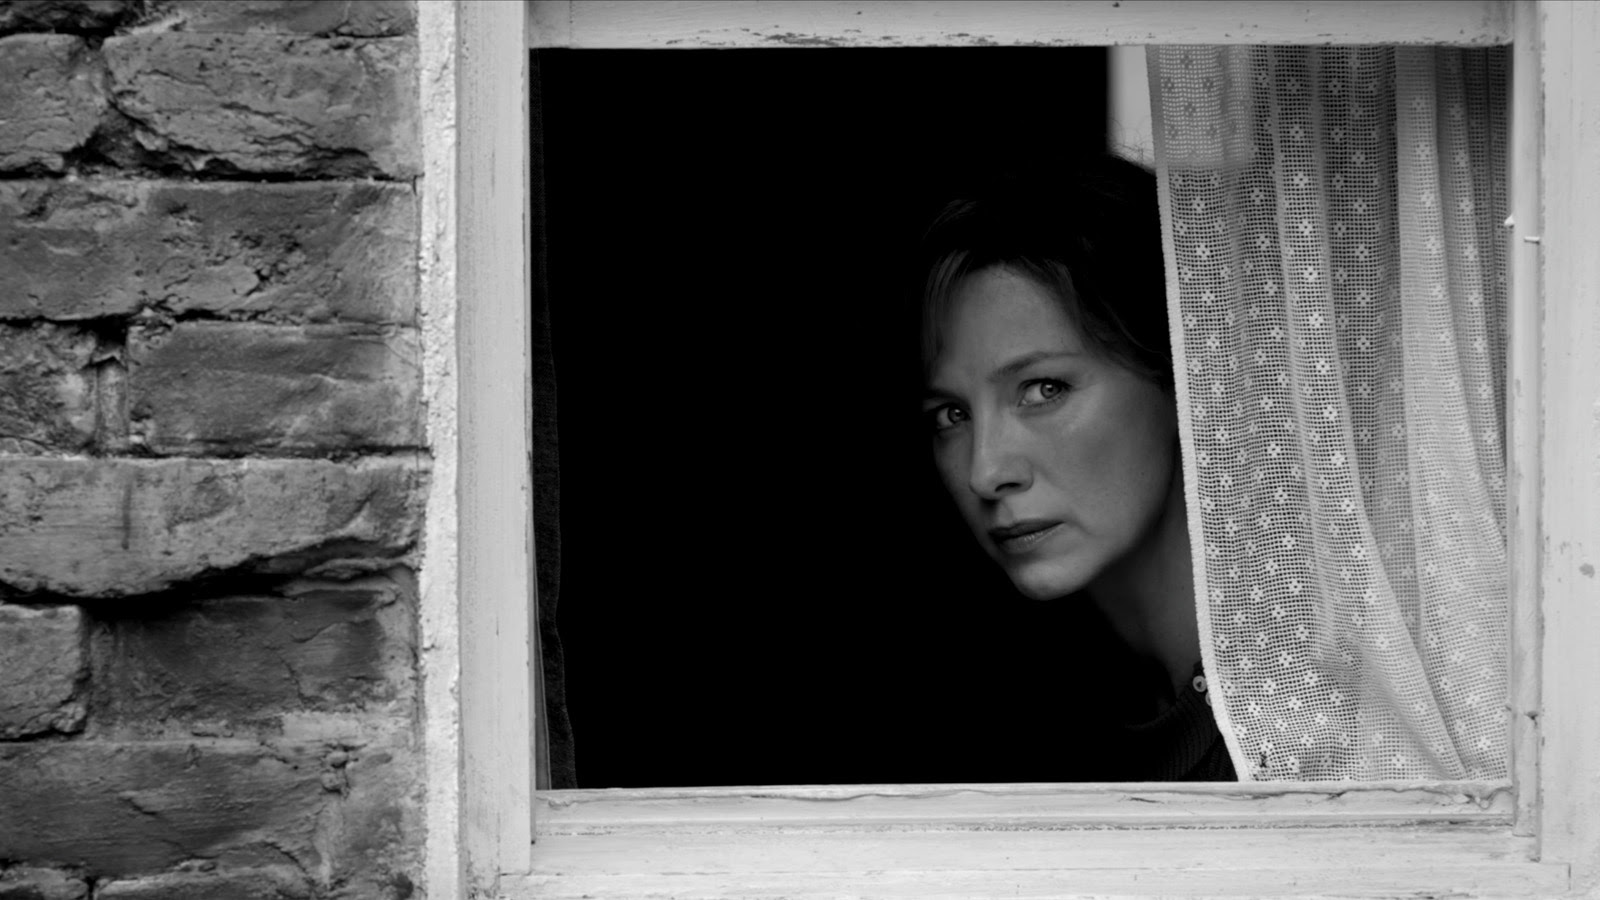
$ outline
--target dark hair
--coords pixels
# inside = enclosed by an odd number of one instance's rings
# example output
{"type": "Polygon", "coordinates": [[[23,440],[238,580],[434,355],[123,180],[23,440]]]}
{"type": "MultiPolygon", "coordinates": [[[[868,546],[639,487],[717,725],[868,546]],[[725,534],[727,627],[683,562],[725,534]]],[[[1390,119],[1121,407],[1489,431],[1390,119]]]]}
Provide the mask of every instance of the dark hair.
{"type": "Polygon", "coordinates": [[[949,203],[926,232],[920,252],[926,281],[921,300],[922,356],[925,368],[937,357],[942,343],[942,324],[955,290],[964,277],[993,266],[1003,266],[1037,281],[1055,294],[1068,316],[1095,348],[1163,386],[1174,383],[1165,296],[1165,274],[1155,178],[1147,169],[1115,157],[1101,156],[1065,162],[1054,173],[1011,175],[996,180],[990,187],[949,203]]]}

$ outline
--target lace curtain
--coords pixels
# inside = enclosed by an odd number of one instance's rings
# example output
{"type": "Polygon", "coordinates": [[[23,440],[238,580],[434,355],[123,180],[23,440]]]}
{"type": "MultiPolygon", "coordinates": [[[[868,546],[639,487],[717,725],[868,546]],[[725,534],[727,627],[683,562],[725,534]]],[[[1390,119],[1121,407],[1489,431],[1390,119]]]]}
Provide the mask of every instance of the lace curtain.
{"type": "Polygon", "coordinates": [[[1507,775],[1509,608],[1505,521],[1504,410],[1506,55],[1500,48],[1165,47],[1150,49],[1150,71],[1183,423],[1204,661],[1218,700],[1215,711],[1239,774],[1245,779],[1496,779],[1507,775]]]}

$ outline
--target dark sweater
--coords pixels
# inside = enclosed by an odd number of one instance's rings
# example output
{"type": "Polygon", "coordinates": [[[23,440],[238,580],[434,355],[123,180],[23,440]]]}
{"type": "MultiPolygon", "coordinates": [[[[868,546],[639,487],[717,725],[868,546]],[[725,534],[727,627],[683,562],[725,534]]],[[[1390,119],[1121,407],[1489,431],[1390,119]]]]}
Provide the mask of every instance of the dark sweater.
{"type": "Polygon", "coordinates": [[[1207,699],[1208,691],[1202,665],[1196,663],[1191,679],[1168,708],[1154,719],[1124,728],[1128,746],[1144,775],[1134,774],[1133,780],[1168,781],[1236,781],[1236,773],[1207,699]]]}
{"type": "Polygon", "coordinates": [[[1011,607],[997,634],[982,636],[995,647],[980,647],[986,696],[1004,711],[973,726],[996,743],[1002,764],[1016,758],[1019,765],[978,767],[986,775],[972,780],[1113,782],[1236,781],[1236,774],[1207,700],[1202,668],[1197,662],[1188,681],[1175,692],[1166,669],[1151,659],[1135,655],[1087,597],[1069,597],[1047,603],[1025,601],[1011,607]]]}

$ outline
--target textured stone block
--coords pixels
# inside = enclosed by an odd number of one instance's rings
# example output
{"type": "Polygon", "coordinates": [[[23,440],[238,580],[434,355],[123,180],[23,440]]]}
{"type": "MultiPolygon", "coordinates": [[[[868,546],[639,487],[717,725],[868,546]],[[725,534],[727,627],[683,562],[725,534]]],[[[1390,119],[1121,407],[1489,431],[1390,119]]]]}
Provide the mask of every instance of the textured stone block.
{"type": "Polygon", "coordinates": [[[115,107],[134,121],[134,137],[147,151],[199,171],[335,176],[413,176],[419,172],[414,42],[399,40],[374,40],[171,32],[110,37],[103,45],[115,107]]]}
{"type": "Polygon", "coordinates": [[[186,860],[224,855],[281,863],[286,856],[303,865],[315,865],[317,823],[333,795],[323,785],[323,746],[265,747],[254,742],[112,743],[82,742],[0,744],[0,816],[0,857],[83,867],[91,877],[158,873],[186,860]]]}
{"type": "Polygon", "coordinates": [[[84,900],[88,895],[88,886],[84,879],[65,872],[49,869],[19,866],[0,870],[0,900],[84,900]]]}
{"type": "Polygon", "coordinates": [[[308,34],[327,36],[379,37],[410,34],[415,28],[415,4],[409,0],[345,0],[341,3],[322,0],[178,0],[165,9],[174,24],[181,23],[183,30],[195,33],[228,32],[261,32],[308,34]]]}
{"type": "Polygon", "coordinates": [[[0,326],[0,452],[36,452],[40,450],[82,450],[94,441],[96,426],[96,373],[93,367],[99,342],[92,333],[77,329],[47,325],[32,327],[0,326]]]}
{"type": "Polygon", "coordinates": [[[54,731],[69,732],[82,729],[86,710],[77,697],[79,682],[85,671],[84,627],[82,614],[77,606],[29,607],[0,604],[0,739],[12,739],[54,731]]]}
{"type": "Polygon", "coordinates": [[[12,458],[0,468],[0,582],[22,591],[47,591],[73,596],[106,597],[154,592],[199,575],[229,570],[295,572],[335,558],[400,555],[413,545],[417,535],[425,461],[407,457],[341,463],[319,460],[133,460],[12,458]]]}
{"type": "Polygon", "coordinates": [[[420,348],[415,331],[362,329],[339,326],[281,327],[246,323],[182,323],[167,331],[134,330],[128,342],[130,413],[133,433],[159,454],[246,452],[256,449],[307,451],[413,447],[421,445],[420,348]]]}
{"type": "Polygon", "coordinates": [[[417,864],[420,791],[411,755],[380,742],[266,744],[242,740],[196,740],[176,742],[30,742],[0,746],[0,857],[74,869],[101,882],[138,879],[117,889],[128,896],[269,898],[275,894],[378,898],[417,864]],[[217,894],[189,894],[208,880],[217,894]],[[173,894],[154,894],[164,875],[173,894]],[[203,870],[207,859],[217,864],[214,873],[203,870]]]}
{"type": "Polygon", "coordinates": [[[112,880],[97,885],[95,900],[305,900],[313,895],[313,887],[305,874],[289,866],[266,867],[238,870],[219,870],[214,866],[208,870],[181,871],[140,878],[112,880]]]}
{"type": "Polygon", "coordinates": [[[130,314],[149,307],[175,314],[198,312],[227,316],[266,316],[278,321],[344,321],[370,323],[412,323],[416,317],[417,217],[415,197],[406,185],[326,182],[298,184],[194,184],[122,181],[0,182],[0,318],[76,319],[130,314]]]}
{"type": "Polygon", "coordinates": [[[142,4],[136,0],[0,0],[0,35],[29,31],[85,33],[107,33],[119,26],[130,23],[137,18],[142,4]]]}
{"type": "Polygon", "coordinates": [[[280,596],[218,598],[155,610],[134,608],[113,611],[100,619],[96,637],[92,700],[97,726],[117,729],[119,734],[149,733],[176,720],[224,736],[253,727],[275,725],[278,717],[290,712],[352,710],[397,699],[408,690],[414,662],[411,629],[414,607],[401,586],[386,578],[372,577],[355,582],[301,582],[288,586],[280,596]]]}
{"type": "Polygon", "coordinates": [[[65,155],[81,147],[95,131],[107,102],[102,86],[103,72],[81,38],[69,35],[27,34],[0,38],[0,171],[26,169],[63,170],[65,155]]]}
{"type": "Polygon", "coordinates": [[[411,896],[415,887],[408,873],[421,870],[421,844],[418,839],[424,798],[415,757],[398,749],[373,746],[351,751],[337,769],[342,800],[339,817],[328,822],[323,840],[339,849],[336,865],[345,883],[346,896],[402,900],[411,896]]]}

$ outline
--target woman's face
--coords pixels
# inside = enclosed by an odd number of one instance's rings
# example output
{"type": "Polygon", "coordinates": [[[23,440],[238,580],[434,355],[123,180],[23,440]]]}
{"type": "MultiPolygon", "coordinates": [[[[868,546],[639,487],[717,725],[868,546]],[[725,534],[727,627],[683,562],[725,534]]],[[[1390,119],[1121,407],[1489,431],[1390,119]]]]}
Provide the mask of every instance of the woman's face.
{"type": "Polygon", "coordinates": [[[973,273],[958,284],[942,329],[943,347],[933,363],[924,407],[932,429],[936,462],[942,478],[976,539],[1026,597],[1049,600],[1083,588],[1149,538],[1172,494],[1177,427],[1174,401],[1166,389],[1096,351],[1069,319],[1050,291],[1031,279],[999,266],[973,273]]]}

